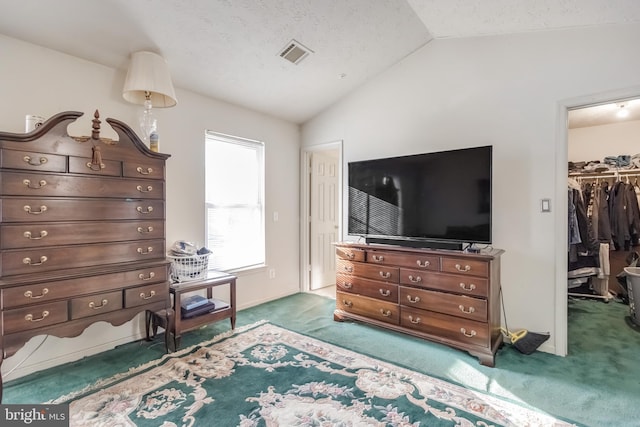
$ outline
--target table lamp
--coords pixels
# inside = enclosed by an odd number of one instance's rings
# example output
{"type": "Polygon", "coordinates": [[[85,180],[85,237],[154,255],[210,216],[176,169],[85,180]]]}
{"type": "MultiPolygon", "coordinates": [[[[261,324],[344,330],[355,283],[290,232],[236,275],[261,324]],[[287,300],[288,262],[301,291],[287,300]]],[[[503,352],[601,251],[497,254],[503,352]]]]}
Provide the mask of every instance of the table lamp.
{"type": "Polygon", "coordinates": [[[139,119],[142,139],[148,143],[151,133],[157,130],[157,122],[152,113],[152,107],[163,108],[176,106],[177,101],[168,66],[166,60],[158,54],[147,51],[140,51],[132,54],[123,90],[123,98],[127,101],[135,104],[144,105],[144,109],[139,119]]]}

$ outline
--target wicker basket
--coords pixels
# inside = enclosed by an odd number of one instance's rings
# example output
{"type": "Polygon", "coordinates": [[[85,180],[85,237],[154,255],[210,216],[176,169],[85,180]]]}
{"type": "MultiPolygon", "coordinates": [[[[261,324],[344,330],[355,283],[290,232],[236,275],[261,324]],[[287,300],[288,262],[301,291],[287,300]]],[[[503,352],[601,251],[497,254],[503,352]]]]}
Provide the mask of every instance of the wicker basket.
{"type": "Polygon", "coordinates": [[[177,256],[168,254],[167,258],[171,261],[170,276],[173,282],[182,282],[204,278],[207,273],[209,261],[209,254],[186,256],[177,256]]]}

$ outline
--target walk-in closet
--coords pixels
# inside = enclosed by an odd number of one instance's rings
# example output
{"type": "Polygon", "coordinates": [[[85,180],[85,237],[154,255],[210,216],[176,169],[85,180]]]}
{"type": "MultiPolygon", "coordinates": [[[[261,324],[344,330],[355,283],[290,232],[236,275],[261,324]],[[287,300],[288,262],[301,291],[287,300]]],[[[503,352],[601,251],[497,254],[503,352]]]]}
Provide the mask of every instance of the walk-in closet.
{"type": "Polygon", "coordinates": [[[568,182],[567,186],[569,215],[567,286],[569,297],[589,298],[605,302],[627,303],[626,287],[621,282],[620,273],[624,274],[624,267],[635,262],[640,249],[640,99],[612,101],[606,104],[577,109],[569,112],[568,137],[568,182]]]}

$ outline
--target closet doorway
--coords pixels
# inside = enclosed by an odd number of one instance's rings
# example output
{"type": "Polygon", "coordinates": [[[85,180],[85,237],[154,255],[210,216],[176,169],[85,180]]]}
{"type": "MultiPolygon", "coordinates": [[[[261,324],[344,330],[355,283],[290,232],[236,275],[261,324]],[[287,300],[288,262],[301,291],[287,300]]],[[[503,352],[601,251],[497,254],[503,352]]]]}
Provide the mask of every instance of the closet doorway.
{"type": "MultiPolygon", "coordinates": [[[[626,291],[616,277],[629,262],[635,252],[640,252],[640,215],[637,211],[633,214],[629,214],[627,218],[637,217],[637,222],[625,230],[614,217],[625,211],[629,205],[627,201],[624,206],[612,205],[611,201],[622,200],[623,193],[636,204],[640,199],[640,188],[636,184],[640,182],[640,97],[619,97],[592,104],[569,108],[567,114],[567,152],[569,187],[569,201],[579,193],[584,197],[584,209],[590,225],[591,241],[581,247],[585,256],[576,258],[570,249],[567,265],[569,273],[567,284],[569,296],[595,299],[601,302],[618,301],[625,296],[626,291]],[[589,256],[599,257],[595,272],[589,272],[589,256]],[[596,250],[589,252],[583,251],[588,245],[596,250]],[[574,274],[582,269],[584,273],[574,274]],[[588,261],[583,266],[582,261],[588,261]]],[[[578,234],[584,233],[582,229],[578,234]]]]}
{"type": "Polygon", "coordinates": [[[303,149],[301,162],[302,180],[301,211],[302,215],[301,228],[301,287],[303,291],[313,291],[335,285],[335,249],[333,245],[341,237],[342,195],[342,141],[303,149]]]}

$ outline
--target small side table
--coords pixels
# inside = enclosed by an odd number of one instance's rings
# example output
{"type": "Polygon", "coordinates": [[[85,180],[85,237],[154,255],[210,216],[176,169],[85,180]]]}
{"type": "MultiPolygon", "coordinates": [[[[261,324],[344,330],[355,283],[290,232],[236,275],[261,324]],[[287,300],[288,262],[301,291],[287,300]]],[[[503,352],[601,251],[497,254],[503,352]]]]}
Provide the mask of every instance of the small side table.
{"type": "Polygon", "coordinates": [[[179,348],[182,333],[212,323],[229,318],[231,323],[231,329],[235,329],[236,313],[236,276],[221,272],[209,271],[206,278],[190,281],[173,283],[170,287],[170,292],[173,296],[173,307],[176,314],[168,317],[164,311],[147,313],[147,320],[148,324],[147,331],[147,339],[150,339],[148,329],[152,329],[152,336],[156,335],[158,326],[163,327],[167,336],[173,335],[173,349],[169,348],[170,340],[166,338],[167,351],[175,351],[179,348]],[[183,294],[206,289],[207,299],[212,299],[213,295],[212,288],[229,284],[229,303],[219,309],[215,309],[211,312],[185,319],[181,315],[181,298],[183,294]]]}

